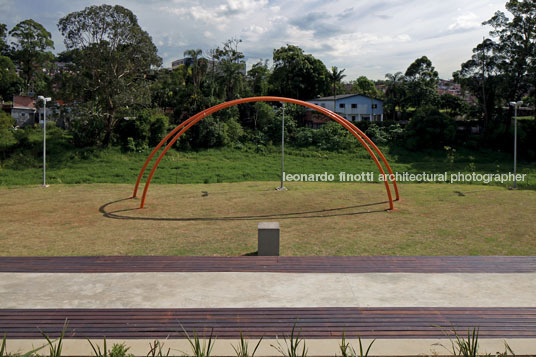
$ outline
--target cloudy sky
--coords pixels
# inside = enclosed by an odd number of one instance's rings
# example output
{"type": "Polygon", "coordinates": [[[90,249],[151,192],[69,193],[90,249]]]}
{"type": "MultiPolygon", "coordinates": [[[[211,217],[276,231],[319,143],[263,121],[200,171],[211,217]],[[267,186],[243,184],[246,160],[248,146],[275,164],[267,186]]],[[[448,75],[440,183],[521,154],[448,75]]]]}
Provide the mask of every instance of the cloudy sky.
{"type": "MultiPolygon", "coordinates": [[[[142,28],[150,33],[164,62],[164,66],[169,67],[172,60],[181,58],[186,49],[199,48],[205,51],[220,45],[229,38],[239,38],[243,40],[240,48],[246,56],[248,68],[259,59],[271,59],[273,49],[290,44],[296,45],[323,61],[327,67],[336,66],[346,69],[347,80],[352,80],[363,74],[372,79],[382,79],[386,73],[403,72],[413,60],[423,55],[429,56],[442,78],[451,78],[452,72],[471,56],[471,50],[490,30],[480,25],[498,10],[504,11],[505,0],[313,0],[290,1],[270,0],[119,0],[105,3],[122,5],[135,13],[142,28]]],[[[64,49],[63,39],[57,29],[58,20],[70,12],[80,10],[89,5],[102,4],[102,1],[59,0],[0,0],[0,23],[5,23],[10,28],[20,21],[31,18],[42,24],[52,33],[57,53],[64,49]]]]}

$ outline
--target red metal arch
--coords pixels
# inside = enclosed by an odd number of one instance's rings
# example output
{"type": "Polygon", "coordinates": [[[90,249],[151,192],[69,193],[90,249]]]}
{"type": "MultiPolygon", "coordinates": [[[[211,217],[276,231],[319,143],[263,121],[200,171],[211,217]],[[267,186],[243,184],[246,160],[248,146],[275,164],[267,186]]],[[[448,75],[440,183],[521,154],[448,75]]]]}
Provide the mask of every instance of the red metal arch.
{"type": "MultiPolygon", "coordinates": [[[[180,124],[167,135],[153,150],[146,160],[138,176],[132,197],[135,198],[143,175],[149,163],[156,153],[169,139],[173,138],[166,146],[162,152],[158,157],[150,172],[146,183],[144,189],[140,205],[140,209],[144,207],[145,201],[149,186],[155,171],[163,157],[179,138],[183,134],[192,126],[207,116],[223,109],[236,105],[251,102],[263,101],[270,102],[284,102],[296,104],[313,109],[325,115],[339,123],[358,139],[358,140],[368,152],[378,168],[381,174],[385,176],[385,172],[378,159],[370,147],[371,146],[381,159],[393,179],[392,181],[396,196],[396,200],[400,200],[397,184],[392,170],[390,166],[382,153],[369,137],[352,123],[335,113],[322,107],[306,102],[300,100],[282,97],[264,96],[262,97],[254,97],[239,99],[219,104],[196,114],[180,124]]],[[[390,187],[387,180],[384,181],[389,202],[389,210],[394,210],[394,205],[390,187]]]]}

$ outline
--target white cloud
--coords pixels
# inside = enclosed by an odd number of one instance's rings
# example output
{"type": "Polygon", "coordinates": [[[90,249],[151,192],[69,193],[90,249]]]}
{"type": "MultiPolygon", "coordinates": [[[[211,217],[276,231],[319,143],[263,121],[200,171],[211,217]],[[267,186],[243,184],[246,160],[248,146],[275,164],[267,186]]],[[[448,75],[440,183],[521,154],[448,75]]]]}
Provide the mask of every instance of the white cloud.
{"type": "Polygon", "coordinates": [[[453,23],[449,26],[449,30],[467,30],[471,29],[478,28],[481,26],[481,22],[475,14],[471,12],[469,12],[459,16],[456,18],[454,23],[453,23]]]}
{"type": "Polygon", "coordinates": [[[248,12],[264,6],[269,2],[266,0],[227,0],[227,4],[223,5],[223,9],[227,11],[236,12],[248,12]]]}
{"type": "Polygon", "coordinates": [[[242,32],[246,33],[261,34],[267,31],[268,30],[264,27],[255,25],[250,25],[252,26],[247,27],[242,30],[242,32]]]}

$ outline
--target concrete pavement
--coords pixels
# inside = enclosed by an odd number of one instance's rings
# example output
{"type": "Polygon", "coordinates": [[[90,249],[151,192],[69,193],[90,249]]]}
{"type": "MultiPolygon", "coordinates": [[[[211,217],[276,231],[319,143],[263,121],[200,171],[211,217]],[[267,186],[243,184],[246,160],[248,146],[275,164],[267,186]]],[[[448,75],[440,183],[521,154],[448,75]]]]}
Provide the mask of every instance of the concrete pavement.
{"type": "Polygon", "coordinates": [[[162,273],[0,273],[0,309],[35,308],[230,308],[269,307],[536,307],[536,273],[506,274],[463,273],[427,274],[403,273],[327,273],[323,274],[277,273],[196,272],[192,273],[166,272],[162,273]]]}

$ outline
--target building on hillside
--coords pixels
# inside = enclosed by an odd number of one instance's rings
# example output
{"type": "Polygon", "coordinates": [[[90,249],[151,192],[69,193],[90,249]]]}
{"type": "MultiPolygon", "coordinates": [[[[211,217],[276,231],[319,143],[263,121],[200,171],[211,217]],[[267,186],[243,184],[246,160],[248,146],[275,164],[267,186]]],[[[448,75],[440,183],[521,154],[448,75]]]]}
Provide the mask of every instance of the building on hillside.
{"type": "Polygon", "coordinates": [[[174,69],[182,65],[188,66],[191,65],[192,61],[192,59],[187,57],[188,58],[184,58],[176,60],[171,62],[172,69],[174,69]]]}
{"type": "MultiPolygon", "coordinates": [[[[306,101],[335,112],[347,120],[352,122],[367,121],[383,121],[383,101],[359,94],[348,94],[318,98],[306,101]]],[[[326,123],[329,119],[317,112],[308,110],[304,119],[306,125],[315,128],[317,128],[326,123]]]]}
{"type": "Polygon", "coordinates": [[[35,124],[37,119],[36,115],[36,111],[35,102],[33,98],[28,96],[13,96],[13,103],[11,109],[11,115],[15,121],[16,126],[22,127],[35,124]]]}
{"type": "Polygon", "coordinates": [[[450,94],[458,97],[463,98],[462,89],[461,91],[461,86],[453,81],[440,79],[438,82],[437,89],[438,94],[442,95],[443,94],[450,94]]]}
{"type": "MultiPolygon", "coordinates": [[[[10,111],[12,117],[15,121],[15,126],[22,127],[38,124],[42,126],[43,124],[44,113],[43,108],[39,108],[36,106],[36,102],[31,96],[14,96],[10,111]]],[[[54,121],[58,125],[57,121],[60,108],[64,106],[63,102],[58,100],[58,101],[47,102],[46,112],[47,110],[47,122],[51,122],[54,121]]],[[[62,121],[60,126],[64,127],[65,125],[62,121]]]]}

